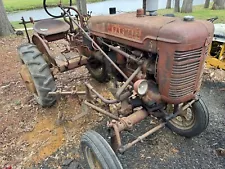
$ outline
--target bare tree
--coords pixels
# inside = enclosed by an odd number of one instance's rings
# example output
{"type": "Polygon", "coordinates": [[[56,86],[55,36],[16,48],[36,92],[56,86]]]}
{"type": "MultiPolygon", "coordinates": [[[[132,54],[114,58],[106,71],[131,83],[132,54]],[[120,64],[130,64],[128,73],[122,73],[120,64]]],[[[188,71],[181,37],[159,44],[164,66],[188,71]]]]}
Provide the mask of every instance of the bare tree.
{"type": "Polygon", "coordinates": [[[13,29],[7,17],[6,12],[4,7],[3,2],[4,1],[0,0],[0,36],[6,36],[11,34],[12,32],[13,34],[13,29]]]}
{"type": "Polygon", "coordinates": [[[171,2],[172,4],[171,0],[167,0],[167,1],[166,9],[171,9],[171,2]]]}
{"type": "Polygon", "coordinates": [[[87,15],[87,4],[86,0],[77,0],[76,3],[77,1],[77,5],[78,9],[82,15],[87,15]]]}
{"type": "Polygon", "coordinates": [[[210,0],[205,0],[204,8],[209,8],[210,0]]]}
{"type": "Polygon", "coordinates": [[[180,0],[175,0],[174,11],[175,12],[180,12],[180,0]]]}
{"type": "Polygon", "coordinates": [[[191,13],[192,12],[193,0],[184,0],[182,6],[181,12],[184,13],[191,13]]]}
{"type": "Polygon", "coordinates": [[[225,9],[225,0],[214,0],[213,6],[212,9],[215,10],[221,9],[225,9]]]}
{"type": "Polygon", "coordinates": [[[143,0],[143,4],[144,14],[146,14],[146,0],[143,0]]]}

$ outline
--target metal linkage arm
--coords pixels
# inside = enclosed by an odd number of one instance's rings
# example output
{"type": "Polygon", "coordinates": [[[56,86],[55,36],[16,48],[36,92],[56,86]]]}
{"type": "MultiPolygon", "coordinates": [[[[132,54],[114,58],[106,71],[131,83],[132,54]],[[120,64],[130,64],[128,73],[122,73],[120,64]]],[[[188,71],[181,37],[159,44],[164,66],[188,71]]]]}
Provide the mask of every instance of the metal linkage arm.
{"type": "Polygon", "coordinates": [[[139,66],[134,72],[127,80],[123,85],[123,86],[119,88],[116,94],[116,97],[119,98],[122,93],[125,89],[132,81],[141,70],[142,66],[139,66]]]}
{"type": "Polygon", "coordinates": [[[58,91],[54,92],[49,92],[48,94],[49,96],[62,95],[84,95],[87,93],[84,91],[58,91]]]}
{"type": "Polygon", "coordinates": [[[166,125],[165,121],[164,123],[161,123],[155,127],[144,134],[140,136],[135,140],[119,148],[119,151],[120,153],[124,153],[126,150],[130,148],[137,143],[141,141],[145,138],[154,133],[162,128],[166,125]]]}
{"type": "Polygon", "coordinates": [[[85,100],[84,103],[85,104],[95,110],[102,114],[103,114],[113,119],[118,120],[119,120],[119,117],[114,115],[115,114],[113,114],[102,109],[92,104],[85,100]]]}
{"type": "Polygon", "coordinates": [[[86,87],[91,91],[99,98],[105,103],[108,104],[114,104],[119,102],[119,100],[110,100],[106,99],[93,88],[90,84],[86,83],[85,82],[86,87]]]}

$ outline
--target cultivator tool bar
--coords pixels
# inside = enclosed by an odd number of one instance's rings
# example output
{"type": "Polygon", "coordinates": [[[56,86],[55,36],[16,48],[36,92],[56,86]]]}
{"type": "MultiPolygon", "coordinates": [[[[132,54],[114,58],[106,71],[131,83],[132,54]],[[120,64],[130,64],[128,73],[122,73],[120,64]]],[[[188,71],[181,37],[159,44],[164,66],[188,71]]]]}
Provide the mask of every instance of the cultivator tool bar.
{"type": "MultiPolygon", "coordinates": [[[[193,101],[189,102],[181,107],[176,107],[173,114],[169,114],[163,110],[164,106],[165,105],[160,105],[151,109],[147,111],[143,109],[137,111],[131,114],[126,117],[120,117],[113,114],[112,113],[105,110],[95,104],[90,103],[94,101],[95,103],[99,102],[96,100],[99,99],[107,105],[119,103],[122,100],[109,100],[105,98],[95,90],[94,89],[89,83],[85,83],[86,89],[86,91],[79,91],[75,90],[71,91],[62,91],[50,92],[49,95],[65,96],[68,95],[82,96],[86,95],[86,100],[83,101],[83,105],[84,104],[91,108],[99,113],[100,113],[113,119],[111,122],[108,122],[107,127],[113,130],[113,135],[112,133],[111,139],[112,147],[115,152],[123,153],[130,148],[150,135],[151,135],[164,127],[167,123],[169,121],[177,117],[179,114],[187,109],[192,106],[192,104],[197,100],[191,100],[193,101]],[[133,128],[135,124],[139,123],[140,122],[155,112],[153,111],[161,111],[161,113],[165,115],[164,120],[162,121],[157,125],[133,141],[122,146],[120,132],[125,130],[129,130],[133,128]]],[[[77,120],[88,114],[86,111],[85,113],[81,113],[76,120],[77,120]]],[[[129,83],[131,79],[130,78],[123,84],[129,83]]],[[[120,87],[118,91],[120,91],[120,87]]]]}

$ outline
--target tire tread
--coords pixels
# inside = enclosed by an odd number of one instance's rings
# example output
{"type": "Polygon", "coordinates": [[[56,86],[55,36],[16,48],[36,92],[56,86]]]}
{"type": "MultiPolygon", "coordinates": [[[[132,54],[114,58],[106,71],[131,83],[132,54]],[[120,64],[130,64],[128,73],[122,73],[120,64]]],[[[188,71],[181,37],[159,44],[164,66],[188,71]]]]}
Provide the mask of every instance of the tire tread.
{"type": "Polygon", "coordinates": [[[106,167],[103,169],[122,169],[122,166],[113,150],[112,149],[106,141],[101,135],[96,132],[91,130],[85,133],[84,134],[81,139],[81,146],[83,150],[84,148],[84,144],[88,144],[93,146],[99,151],[95,152],[93,153],[96,153],[98,156],[99,160],[104,162],[103,166],[106,167]]]}
{"type": "Polygon", "coordinates": [[[54,96],[48,96],[48,93],[52,91],[52,92],[56,90],[56,84],[52,75],[49,67],[42,55],[42,54],[35,45],[28,43],[24,44],[23,44],[17,48],[20,58],[23,64],[27,65],[28,68],[32,78],[37,91],[38,95],[35,95],[35,98],[40,105],[44,107],[48,107],[53,105],[56,101],[56,97],[54,96]]]}

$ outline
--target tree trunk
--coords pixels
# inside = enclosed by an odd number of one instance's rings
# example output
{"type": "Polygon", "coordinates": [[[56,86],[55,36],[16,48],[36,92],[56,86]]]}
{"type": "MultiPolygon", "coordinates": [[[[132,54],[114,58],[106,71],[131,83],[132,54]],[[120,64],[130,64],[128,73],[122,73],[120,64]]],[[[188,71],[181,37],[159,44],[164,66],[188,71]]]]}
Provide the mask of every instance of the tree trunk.
{"type": "Polygon", "coordinates": [[[4,7],[3,2],[4,1],[0,0],[0,36],[5,36],[9,35],[14,32],[12,26],[7,17],[6,12],[4,7]]]}
{"type": "Polygon", "coordinates": [[[210,0],[205,0],[204,8],[209,8],[210,0]]]}
{"type": "Polygon", "coordinates": [[[181,13],[191,13],[192,12],[193,0],[184,0],[182,6],[181,13]]]}
{"type": "Polygon", "coordinates": [[[171,9],[171,0],[167,0],[166,10],[167,9],[171,9]]]}
{"type": "Polygon", "coordinates": [[[144,14],[146,14],[146,0],[143,0],[143,4],[144,14]]]}
{"type": "Polygon", "coordinates": [[[77,5],[79,12],[83,15],[87,15],[87,4],[86,0],[77,0],[77,5]]]}
{"type": "Polygon", "coordinates": [[[175,12],[180,12],[180,0],[175,0],[174,11],[175,12]]]}
{"type": "Polygon", "coordinates": [[[221,9],[225,9],[225,0],[214,0],[213,6],[212,9],[215,10],[221,9]]]}

